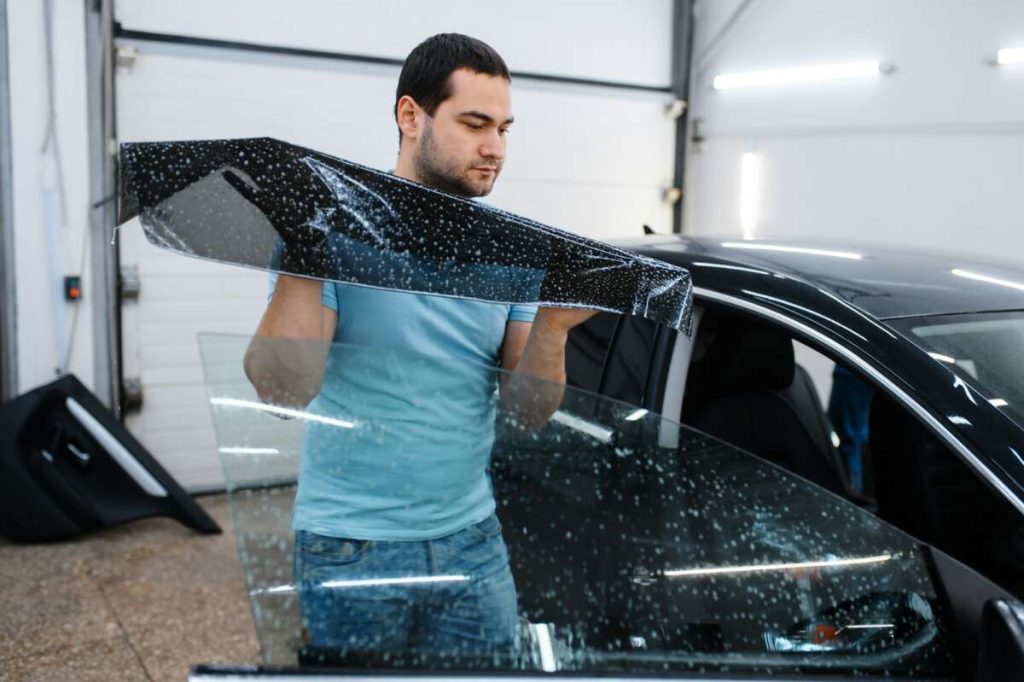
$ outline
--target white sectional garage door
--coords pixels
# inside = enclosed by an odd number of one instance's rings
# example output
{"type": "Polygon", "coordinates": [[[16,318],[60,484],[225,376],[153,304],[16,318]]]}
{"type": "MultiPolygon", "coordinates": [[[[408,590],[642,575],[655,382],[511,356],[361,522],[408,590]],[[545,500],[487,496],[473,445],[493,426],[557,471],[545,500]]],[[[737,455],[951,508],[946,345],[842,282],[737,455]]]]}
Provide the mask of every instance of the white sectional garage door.
{"type": "MultiPolygon", "coordinates": [[[[645,223],[662,232],[671,231],[671,206],[662,199],[673,178],[674,121],[666,115],[669,77],[671,41],[671,1],[523,2],[482,10],[479,2],[424,3],[412,0],[367,3],[352,1],[189,0],[172,3],[118,0],[116,17],[124,30],[400,59],[421,39],[441,31],[465,32],[489,42],[503,54],[512,71],[642,85],[648,90],[540,81],[525,77],[513,79],[513,107],[516,117],[505,172],[488,202],[551,224],[601,239],[639,234],[645,223]]],[[[397,134],[391,115],[398,70],[396,66],[246,51],[135,38],[118,38],[118,50],[133,49],[136,56],[118,67],[116,81],[117,126],[119,142],[271,136],[383,169],[392,168],[397,154],[397,134]]],[[[172,474],[190,490],[219,488],[222,480],[203,384],[196,335],[201,332],[252,334],[265,305],[268,278],[263,273],[187,259],[149,246],[135,222],[120,230],[121,266],[139,268],[140,298],[123,302],[123,374],[142,381],[143,410],[126,418],[130,428],[172,474]]]]}

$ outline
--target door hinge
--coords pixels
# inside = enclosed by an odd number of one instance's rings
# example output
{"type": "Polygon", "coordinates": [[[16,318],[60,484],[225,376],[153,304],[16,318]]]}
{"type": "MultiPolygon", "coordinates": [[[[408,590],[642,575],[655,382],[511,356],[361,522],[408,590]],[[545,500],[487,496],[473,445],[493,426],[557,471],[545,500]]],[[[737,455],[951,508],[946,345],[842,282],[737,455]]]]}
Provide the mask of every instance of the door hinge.
{"type": "Polygon", "coordinates": [[[141,379],[133,377],[129,378],[127,377],[123,379],[121,394],[122,410],[122,414],[127,414],[140,412],[143,404],[143,391],[141,379]]]}
{"type": "Polygon", "coordinates": [[[137,265],[125,265],[120,268],[120,296],[121,300],[136,300],[140,297],[141,283],[139,275],[139,270],[137,265]]]}
{"type": "Polygon", "coordinates": [[[129,45],[115,45],[115,63],[116,67],[127,71],[131,71],[138,57],[139,51],[135,46],[129,45]]]}

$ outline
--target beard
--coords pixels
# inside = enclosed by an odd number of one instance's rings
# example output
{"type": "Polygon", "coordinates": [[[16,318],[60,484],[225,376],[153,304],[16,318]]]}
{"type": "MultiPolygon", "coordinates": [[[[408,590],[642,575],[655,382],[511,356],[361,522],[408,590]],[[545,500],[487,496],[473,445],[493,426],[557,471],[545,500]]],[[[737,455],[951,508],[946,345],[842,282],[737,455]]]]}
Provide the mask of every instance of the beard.
{"type": "Polygon", "coordinates": [[[500,165],[496,166],[493,177],[479,182],[473,182],[470,177],[471,167],[476,166],[488,166],[495,165],[481,159],[471,165],[464,167],[459,163],[451,159],[446,159],[432,132],[432,126],[428,117],[416,159],[416,172],[422,183],[445,192],[468,198],[485,196],[489,194],[500,170],[500,165]]]}

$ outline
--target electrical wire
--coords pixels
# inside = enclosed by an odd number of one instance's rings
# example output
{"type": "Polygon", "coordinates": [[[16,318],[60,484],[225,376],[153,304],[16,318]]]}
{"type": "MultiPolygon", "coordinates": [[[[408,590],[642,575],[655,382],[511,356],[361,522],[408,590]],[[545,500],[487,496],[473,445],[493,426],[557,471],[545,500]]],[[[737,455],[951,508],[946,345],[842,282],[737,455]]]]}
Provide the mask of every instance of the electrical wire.
{"type": "MultiPolygon", "coordinates": [[[[67,193],[57,123],[53,28],[53,0],[45,0],[43,5],[47,96],[47,114],[44,138],[40,152],[44,158],[44,169],[52,169],[55,179],[55,187],[49,187],[48,173],[44,173],[44,211],[50,251],[50,265],[55,306],[54,310],[58,341],[58,365],[54,371],[60,377],[69,372],[81,307],[77,302],[71,314],[70,329],[66,323],[66,306],[63,289],[59,229],[57,224],[58,216],[60,228],[67,228],[67,193]],[[52,210],[52,198],[57,200],[57,211],[52,210]]],[[[83,232],[77,271],[79,277],[83,276],[89,249],[88,229],[83,232]]]]}

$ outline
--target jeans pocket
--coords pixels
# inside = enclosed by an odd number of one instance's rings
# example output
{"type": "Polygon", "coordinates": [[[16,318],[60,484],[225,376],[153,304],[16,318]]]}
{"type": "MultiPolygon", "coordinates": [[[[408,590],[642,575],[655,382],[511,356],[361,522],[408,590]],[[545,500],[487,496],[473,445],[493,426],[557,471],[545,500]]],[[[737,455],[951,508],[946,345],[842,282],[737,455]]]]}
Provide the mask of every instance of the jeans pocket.
{"type": "Polygon", "coordinates": [[[328,562],[333,565],[338,565],[354,563],[363,557],[372,541],[346,538],[337,538],[319,535],[308,531],[299,531],[297,542],[299,550],[304,557],[322,562],[328,562]]]}
{"type": "Polygon", "coordinates": [[[485,540],[500,535],[501,531],[501,525],[499,520],[493,512],[490,516],[479,522],[469,527],[474,535],[480,539],[485,540]]]}

